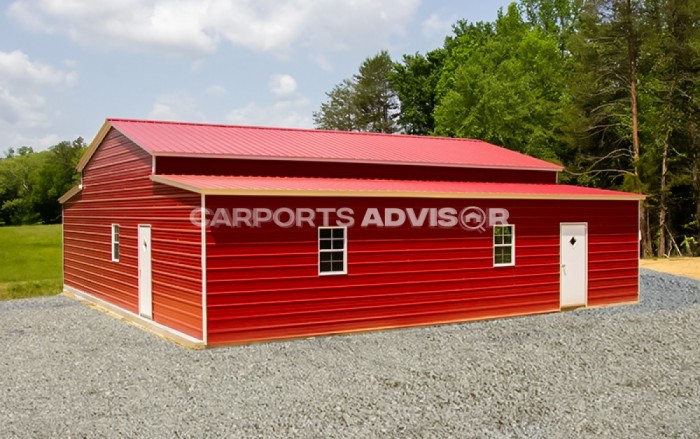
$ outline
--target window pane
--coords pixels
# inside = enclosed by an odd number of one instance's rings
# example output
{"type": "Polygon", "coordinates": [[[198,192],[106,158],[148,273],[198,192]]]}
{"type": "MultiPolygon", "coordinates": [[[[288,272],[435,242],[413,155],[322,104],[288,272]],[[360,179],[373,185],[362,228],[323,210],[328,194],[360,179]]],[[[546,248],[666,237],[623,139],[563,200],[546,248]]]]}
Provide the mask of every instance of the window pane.
{"type": "Polygon", "coordinates": [[[512,244],[512,235],[508,235],[503,237],[503,243],[506,244],[512,244]]]}
{"type": "Polygon", "coordinates": [[[344,267],[345,255],[344,250],[346,246],[346,233],[344,228],[319,228],[319,273],[344,273],[344,267]]]}
{"type": "Polygon", "coordinates": [[[494,243],[498,245],[503,244],[503,241],[504,237],[500,235],[496,235],[495,237],[494,235],[494,243]]]}
{"type": "Polygon", "coordinates": [[[509,264],[512,262],[510,248],[507,248],[503,250],[507,250],[504,254],[503,259],[503,263],[505,263],[509,264]]]}
{"type": "Polygon", "coordinates": [[[512,235],[512,226],[504,226],[503,229],[504,234],[507,235],[512,235]]]}

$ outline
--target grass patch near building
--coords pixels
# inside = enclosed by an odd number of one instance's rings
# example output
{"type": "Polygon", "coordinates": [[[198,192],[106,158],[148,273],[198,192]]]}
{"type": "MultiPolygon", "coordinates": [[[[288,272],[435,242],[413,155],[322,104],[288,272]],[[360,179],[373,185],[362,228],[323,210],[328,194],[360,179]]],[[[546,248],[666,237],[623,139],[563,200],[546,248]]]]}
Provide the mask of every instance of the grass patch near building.
{"type": "Polygon", "coordinates": [[[0,227],[0,300],[33,297],[57,294],[61,292],[62,284],[61,229],[62,225],[50,225],[20,226],[0,227]]]}

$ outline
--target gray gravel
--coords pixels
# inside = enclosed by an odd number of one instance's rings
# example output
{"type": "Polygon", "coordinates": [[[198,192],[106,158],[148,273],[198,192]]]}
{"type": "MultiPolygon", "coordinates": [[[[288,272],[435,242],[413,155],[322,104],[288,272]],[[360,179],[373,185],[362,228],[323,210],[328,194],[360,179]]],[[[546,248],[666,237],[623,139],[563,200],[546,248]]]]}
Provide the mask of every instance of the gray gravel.
{"type": "Polygon", "coordinates": [[[643,270],[641,305],[462,324],[260,344],[200,351],[185,350],[64,297],[39,298],[0,303],[0,434],[0,438],[83,437],[555,437],[700,437],[700,282],[643,270]]]}

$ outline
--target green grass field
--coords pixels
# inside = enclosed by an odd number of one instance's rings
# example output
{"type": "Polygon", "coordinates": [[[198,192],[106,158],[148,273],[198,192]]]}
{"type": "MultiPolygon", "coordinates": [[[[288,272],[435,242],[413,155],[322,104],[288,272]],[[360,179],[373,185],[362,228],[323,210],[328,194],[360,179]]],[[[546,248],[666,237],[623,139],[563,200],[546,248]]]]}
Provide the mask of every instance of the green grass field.
{"type": "Polygon", "coordinates": [[[0,300],[58,294],[62,289],[61,225],[40,225],[34,226],[0,227],[0,300]]]}

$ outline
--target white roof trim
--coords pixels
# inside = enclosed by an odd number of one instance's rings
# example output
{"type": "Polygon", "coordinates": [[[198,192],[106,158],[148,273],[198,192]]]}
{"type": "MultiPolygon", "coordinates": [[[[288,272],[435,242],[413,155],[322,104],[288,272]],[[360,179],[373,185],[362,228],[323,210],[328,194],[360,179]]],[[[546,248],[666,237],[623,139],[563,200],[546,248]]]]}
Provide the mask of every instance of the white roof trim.
{"type": "Polygon", "coordinates": [[[626,193],[622,195],[550,194],[494,192],[439,192],[417,191],[390,191],[386,190],[368,191],[310,189],[306,190],[288,189],[205,189],[168,179],[167,176],[151,175],[152,181],[204,195],[239,196],[277,196],[300,197],[349,197],[372,198],[422,198],[445,199],[522,199],[545,200],[609,200],[632,201],[644,199],[643,195],[633,197],[626,193]]]}

